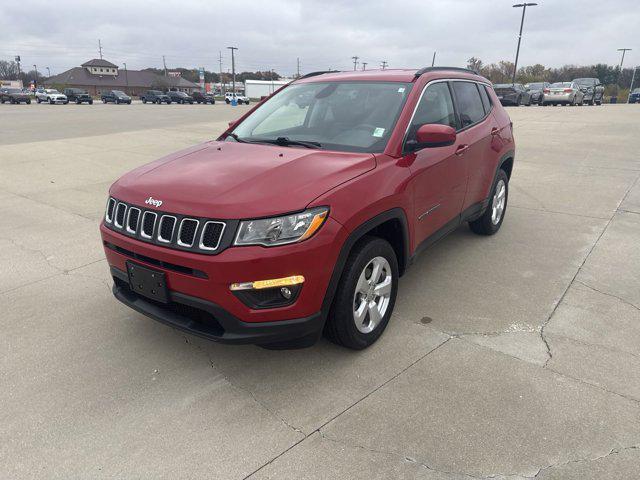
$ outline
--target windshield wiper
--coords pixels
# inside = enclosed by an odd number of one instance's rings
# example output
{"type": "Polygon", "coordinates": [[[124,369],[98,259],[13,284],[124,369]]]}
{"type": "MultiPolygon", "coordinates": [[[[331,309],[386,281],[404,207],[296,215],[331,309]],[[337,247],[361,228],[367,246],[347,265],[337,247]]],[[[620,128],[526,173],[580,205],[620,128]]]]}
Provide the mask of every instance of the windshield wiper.
{"type": "Polygon", "coordinates": [[[317,148],[321,148],[321,143],[313,141],[293,140],[286,137],[278,137],[275,139],[260,139],[250,140],[251,143],[264,143],[273,144],[281,146],[301,146],[314,149],[317,148]]]}
{"type": "Polygon", "coordinates": [[[229,133],[227,136],[232,138],[236,141],[240,143],[247,143],[246,141],[240,138],[237,134],[233,133],[229,133]]]}

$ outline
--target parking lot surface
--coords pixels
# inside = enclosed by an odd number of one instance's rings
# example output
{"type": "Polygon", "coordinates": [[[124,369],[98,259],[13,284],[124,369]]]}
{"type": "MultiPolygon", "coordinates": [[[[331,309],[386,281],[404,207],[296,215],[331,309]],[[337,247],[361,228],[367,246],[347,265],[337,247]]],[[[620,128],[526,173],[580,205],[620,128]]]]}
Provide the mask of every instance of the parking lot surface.
{"type": "Polygon", "coordinates": [[[478,478],[523,479],[632,479],[640,470],[640,108],[634,104],[593,107],[523,107],[510,109],[518,145],[507,214],[500,233],[492,237],[477,237],[464,226],[420,256],[401,282],[394,315],[382,339],[364,352],[347,351],[323,340],[311,349],[272,352],[251,346],[224,346],[186,335],[138,314],[115,301],[98,231],[110,183],[128,170],[176,150],[216,136],[247,108],[222,105],[37,105],[0,107],[0,478],[86,478],[363,479],[412,478],[442,480],[478,478]]]}

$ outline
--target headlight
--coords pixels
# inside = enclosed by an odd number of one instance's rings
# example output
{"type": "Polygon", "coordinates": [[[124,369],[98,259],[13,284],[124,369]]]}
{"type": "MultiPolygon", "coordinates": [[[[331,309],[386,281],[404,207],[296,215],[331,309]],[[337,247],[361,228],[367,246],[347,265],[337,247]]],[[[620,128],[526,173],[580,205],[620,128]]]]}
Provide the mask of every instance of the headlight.
{"type": "Polygon", "coordinates": [[[328,207],[316,207],[297,214],[261,219],[241,221],[234,245],[253,245],[274,246],[292,243],[308,239],[322,226],[328,215],[328,207]]]}

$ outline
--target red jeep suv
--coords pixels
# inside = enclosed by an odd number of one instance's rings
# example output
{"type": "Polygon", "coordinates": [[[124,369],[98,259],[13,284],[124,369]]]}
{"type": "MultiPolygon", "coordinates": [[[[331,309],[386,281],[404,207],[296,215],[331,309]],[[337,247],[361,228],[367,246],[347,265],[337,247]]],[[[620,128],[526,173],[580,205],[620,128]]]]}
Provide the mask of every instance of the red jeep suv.
{"type": "Polygon", "coordinates": [[[331,341],[359,350],[375,342],[385,329],[393,312],[399,279],[418,253],[466,221],[477,234],[490,235],[498,231],[504,218],[514,157],[512,125],[488,81],[469,69],[432,67],[419,70],[391,70],[352,72],[314,72],[287,85],[249,111],[217,139],[168,156],[126,174],[112,185],[101,232],[117,299],[141,313],[179,329],[219,342],[256,344],[269,348],[288,348],[312,345],[323,332],[331,341]]]}

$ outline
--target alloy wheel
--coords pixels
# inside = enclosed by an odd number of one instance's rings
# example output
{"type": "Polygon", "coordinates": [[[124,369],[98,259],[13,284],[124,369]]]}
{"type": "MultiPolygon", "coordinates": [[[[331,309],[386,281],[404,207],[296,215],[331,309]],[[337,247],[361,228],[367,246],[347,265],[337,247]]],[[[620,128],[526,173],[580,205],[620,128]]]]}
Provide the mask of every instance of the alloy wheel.
{"type": "Polygon", "coordinates": [[[493,197],[491,206],[492,210],[492,214],[491,219],[493,224],[496,225],[500,222],[505,208],[506,200],[506,186],[505,182],[501,179],[496,186],[495,192],[493,197]]]}
{"type": "Polygon", "coordinates": [[[360,274],[356,287],[353,300],[353,318],[356,328],[362,333],[370,333],[379,325],[387,311],[390,301],[392,289],[392,272],[391,267],[386,258],[379,256],[369,261],[360,274]]]}

